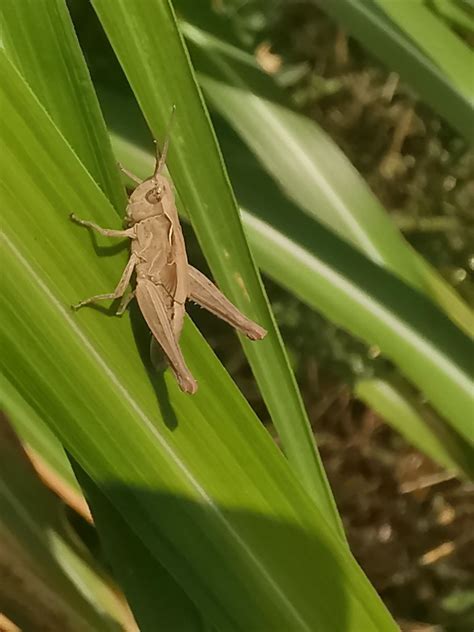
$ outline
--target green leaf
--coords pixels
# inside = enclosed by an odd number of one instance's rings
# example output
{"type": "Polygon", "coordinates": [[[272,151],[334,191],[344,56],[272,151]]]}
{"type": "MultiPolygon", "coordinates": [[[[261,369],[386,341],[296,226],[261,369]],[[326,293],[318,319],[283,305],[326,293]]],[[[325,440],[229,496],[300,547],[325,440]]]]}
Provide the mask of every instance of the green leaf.
{"type": "Polygon", "coordinates": [[[444,18],[453,25],[474,33],[474,17],[467,11],[463,10],[462,6],[459,6],[451,0],[431,0],[435,10],[437,12],[444,18]]]}
{"type": "Polygon", "coordinates": [[[4,55],[0,54],[2,113],[2,200],[5,210],[4,256],[9,272],[4,283],[2,367],[11,383],[47,422],[73,457],[107,496],[150,551],[184,589],[207,620],[224,629],[316,629],[377,631],[397,629],[381,602],[345,546],[291,472],[289,466],[226,373],[189,321],[185,325],[182,340],[183,351],[202,388],[193,398],[182,394],[167,371],[163,379],[149,375],[140,354],[147,358],[148,335],[136,312],[121,319],[110,319],[92,309],[73,315],[66,306],[78,298],[112,286],[125,260],[125,252],[109,258],[90,256],[91,242],[85,232],[67,220],[69,209],[84,217],[93,209],[95,218],[104,225],[114,224],[115,212],[4,55]]]}
{"type": "Polygon", "coordinates": [[[33,449],[45,462],[68,489],[72,493],[81,494],[81,491],[62,446],[55,435],[50,431],[47,425],[38,415],[35,409],[27,404],[8,380],[2,375],[1,380],[2,408],[7,413],[12,424],[23,444],[33,449]]]}
{"type": "Polygon", "coordinates": [[[287,282],[297,296],[317,295],[319,310],[331,320],[371,344],[377,345],[424,394],[440,413],[446,416],[454,428],[472,445],[473,439],[469,417],[472,405],[471,368],[472,345],[470,339],[458,330],[430,301],[382,269],[378,268],[323,228],[306,222],[302,218],[290,220],[298,225],[298,240],[289,237],[290,227],[287,220],[275,226],[250,214],[247,219],[249,229],[249,239],[265,269],[276,279],[281,276],[281,269],[285,265],[287,282]],[[284,251],[287,258],[281,259],[284,251]]]}
{"type": "Polygon", "coordinates": [[[93,4],[127,77],[149,126],[156,138],[163,138],[171,109],[175,104],[177,113],[173,127],[168,163],[173,182],[189,216],[209,265],[222,290],[243,312],[264,326],[270,332],[265,340],[257,344],[242,339],[243,346],[288,459],[301,482],[325,512],[343,538],[343,531],[325,475],[299,392],[244,235],[236,204],[213,132],[169,3],[156,0],[136,0],[132,3],[122,0],[112,3],[101,0],[94,0],[93,4]],[[160,25],[160,39],[156,38],[156,24],[160,25]]]}
{"type": "Polygon", "coordinates": [[[354,394],[385,419],[413,445],[449,471],[464,475],[470,478],[474,478],[474,450],[454,432],[436,414],[411,387],[396,375],[389,378],[381,379],[375,378],[358,380],[355,385],[354,394]]]}
{"type": "MultiPolygon", "coordinates": [[[[128,526],[122,517],[76,462],[75,469],[78,473],[81,486],[85,491],[105,554],[109,561],[126,593],[141,630],[152,629],[158,620],[164,629],[185,631],[202,629],[201,621],[189,599],[156,559],[150,557],[149,551],[128,526]]],[[[82,494],[73,471],[60,442],[33,408],[24,401],[6,379],[2,378],[2,404],[8,412],[10,420],[24,442],[28,443],[67,487],[69,492],[82,494]]]]}
{"type": "Polygon", "coordinates": [[[451,82],[465,97],[469,102],[474,103],[473,80],[472,75],[474,63],[474,52],[454,33],[420,0],[415,0],[411,2],[399,3],[388,0],[373,0],[414,43],[442,70],[451,82]]]}
{"type": "Polygon", "coordinates": [[[126,201],[125,194],[113,156],[105,125],[79,45],[64,0],[22,0],[21,4],[13,0],[6,0],[0,4],[0,16],[2,20],[2,46],[52,118],[66,139],[74,148],[76,153],[119,212],[123,210],[126,201]]]}
{"type": "Polygon", "coordinates": [[[130,604],[141,632],[152,631],[158,629],[180,632],[203,632],[203,624],[198,612],[181,588],[170,576],[155,557],[150,556],[150,552],[139,538],[132,531],[121,515],[76,462],[74,469],[85,493],[99,534],[104,552],[123,588],[130,604]]]}

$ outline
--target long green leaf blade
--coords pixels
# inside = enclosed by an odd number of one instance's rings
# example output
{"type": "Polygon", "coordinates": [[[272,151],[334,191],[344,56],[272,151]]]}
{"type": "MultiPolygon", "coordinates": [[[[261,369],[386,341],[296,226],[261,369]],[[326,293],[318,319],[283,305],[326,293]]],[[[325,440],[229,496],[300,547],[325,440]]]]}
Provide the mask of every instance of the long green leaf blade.
{"type": "Polygon", "coordinates": [[[296,295],[303,296],[317,291],[320,309],[328,318],[370,343],[378,345],[388,357],[392,359],[406,376],[412,380],[439,411],[449,419],[453,427],[472,445],[474,440],[469,419],[472,402],[471,362],[472,342],[463,334],[429,301],[381,269],[375,267],[323,228],[307,226],[307,231],[299,243],[288,239],[286,230],[277,230],[267,222],[249,214],[247,223],[251,228],[249,239],[267,270],[276,278],[282,265],[287,267],[287,278],[296,295]],[[287,258],[282,262],[281,251],[287,252],[287,258]]]}
{"type": "Polygon", "coordinates": [[[63,447],[44,421],[38,416],[34,408],[26,403],[4,375],[1,379],[2,409],[7,413],[12,424],[23,445],[33,449],[45,462],[71,493],[81,494],[81,492],[65,453],[63,447]]]}
{"type": "Polygon", "coordinates": [[[209,264],[221,288],[240,309],[269,330],[266,340],[256,345],[243,340],[243,345],[287,456],[304,486],[323,508],[342,536],[343,531],[316,447],[310,426],[299,393],[244,236],[234,197],[225,172],[215,138],[169,3],[156,0],[137,0],[132,3],[121,0],[111,3],[101,0],[94,0],[93,4],[122,65],[150,128],[157,138],[163,138],[172,105],[177,107],[168,162],[175,186],[185,206],[209,264]],[[156,36],[157,26],[160,30],[160,41],[156,36]],[[160,90],[154,87],[158,82],[160,90]]]}
{"type": "MultiPolygon", "coordinates": [[[[141,630],[153,630],[158,620],[163,628],[185,632],[202,630],[200,618],[187,596],[156,559],[150,557],[149,551],[127,524],[118,512],[105,497],[78,464],[74,463],[82,487],[85,491],[94,521],[95,526],[99,533],[105,554],[120,581],[120,585],[126,593],[141,630]]],[[[69,498],[74,494],[80,494],[80,499],[85,501],[62,445],[48,427],[47,423],[39,417],[36,411],[24,401],[4,377],[1,386],[2,404],[8,412],[10,420],[23,444],[27,443],[61,481],[69,498]]]]}
{"type": "Polygon", "coordinates": [[[354,394],[387,421],[414,446],[450,472],[470,478],[474,478],[474,449],[437,416],[434,412],[410,386],[397,376],[393,376],[383,379],[375,378],[358,380],[355,385],[354,394]]]}
{"type": "Polygon", "coordinates": [[[99,534],[104,552],[123,588],[135,616],[140,632],[152,632],[157,629],[168,630],[179,632],[203,632],[203,622],[196,608],[178,585],[156,559],[151,556],[149,550],[130,528],[118,511],[76,462],[74,469],[87,498],[96,528],[99,534]]]}

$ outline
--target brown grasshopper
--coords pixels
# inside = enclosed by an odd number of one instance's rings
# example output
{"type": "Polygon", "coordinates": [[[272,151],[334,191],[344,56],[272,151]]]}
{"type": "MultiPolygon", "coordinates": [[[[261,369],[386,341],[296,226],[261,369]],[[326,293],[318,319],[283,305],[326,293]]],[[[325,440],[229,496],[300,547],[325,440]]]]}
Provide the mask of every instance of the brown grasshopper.
{"type": "Polygon", "coordinates": [[[167,136],[161,156],[157,145],[156,165],[153,175],[143,182],[121,166],[122,171],[138,185],[131,195],[127,206],[124,230],[105,229],[92,222],[81,220],[71,213],[71,219],[79,224],[90,228],[107,237],[126,237],[131,239],[131,255],[114,292],[89,297],[72,307],[76,309],[88,304],[103,300],[122,298],[117,314],[122,315],[130,301],[136,296],[141,311],[154,337],[161,347],[182,391],[193,394],[197,389],[197,383],[186,364],[179,345],[179,340],[183,325],[186,300],[191,300],[236,328],[252,340],[262,339],[266,334],[266,330],[243,315],[218,289],[208,278],[188,263],[185,245],[170,181],[161,173],[165,164],[169,142],[167,136]],[[125,294],[134,272],[136,276],[135,288],[129,293],[125,294]]]}

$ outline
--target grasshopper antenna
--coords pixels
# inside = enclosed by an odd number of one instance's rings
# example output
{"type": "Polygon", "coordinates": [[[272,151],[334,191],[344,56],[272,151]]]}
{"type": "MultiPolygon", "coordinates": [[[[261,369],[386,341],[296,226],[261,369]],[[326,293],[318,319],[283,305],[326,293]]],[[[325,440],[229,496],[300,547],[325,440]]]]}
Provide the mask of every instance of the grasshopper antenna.
{"type": "Polygon", "coordinates": [[[165,165],[168,151],[170,138],[170,133],[176,109],[176,105],[173,105],[168,123],[167,128],[165,139],[161,153],[159,149],[158,144],[155,139],[156,149],[156,167],[154,175],[155,176],[159,174],[164,166],[165,165]]]}
{"type": "Polygon", "coordinates": [[[132,172],[127,169],[119,162],[118,161],[118,166],[122,173],[123,173],[133,181],[137,184],[140,185],[142,182],[138,176],[134,175],[132,172]]]}

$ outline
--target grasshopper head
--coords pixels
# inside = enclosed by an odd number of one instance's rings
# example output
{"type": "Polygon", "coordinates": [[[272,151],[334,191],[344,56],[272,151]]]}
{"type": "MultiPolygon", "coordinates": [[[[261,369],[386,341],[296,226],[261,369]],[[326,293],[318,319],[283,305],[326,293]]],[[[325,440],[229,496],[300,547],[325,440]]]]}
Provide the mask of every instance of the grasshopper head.
{"type": "Polygon", "coordinates": [[[164,213],[163,203],[163,199],[171,193],[169,181],[164,176],[155,173],[152,177],[140,184],[133,192],[130,197],[126,213],[126,222],[129,226],[154,216],[158,216],[164,213]]]}

